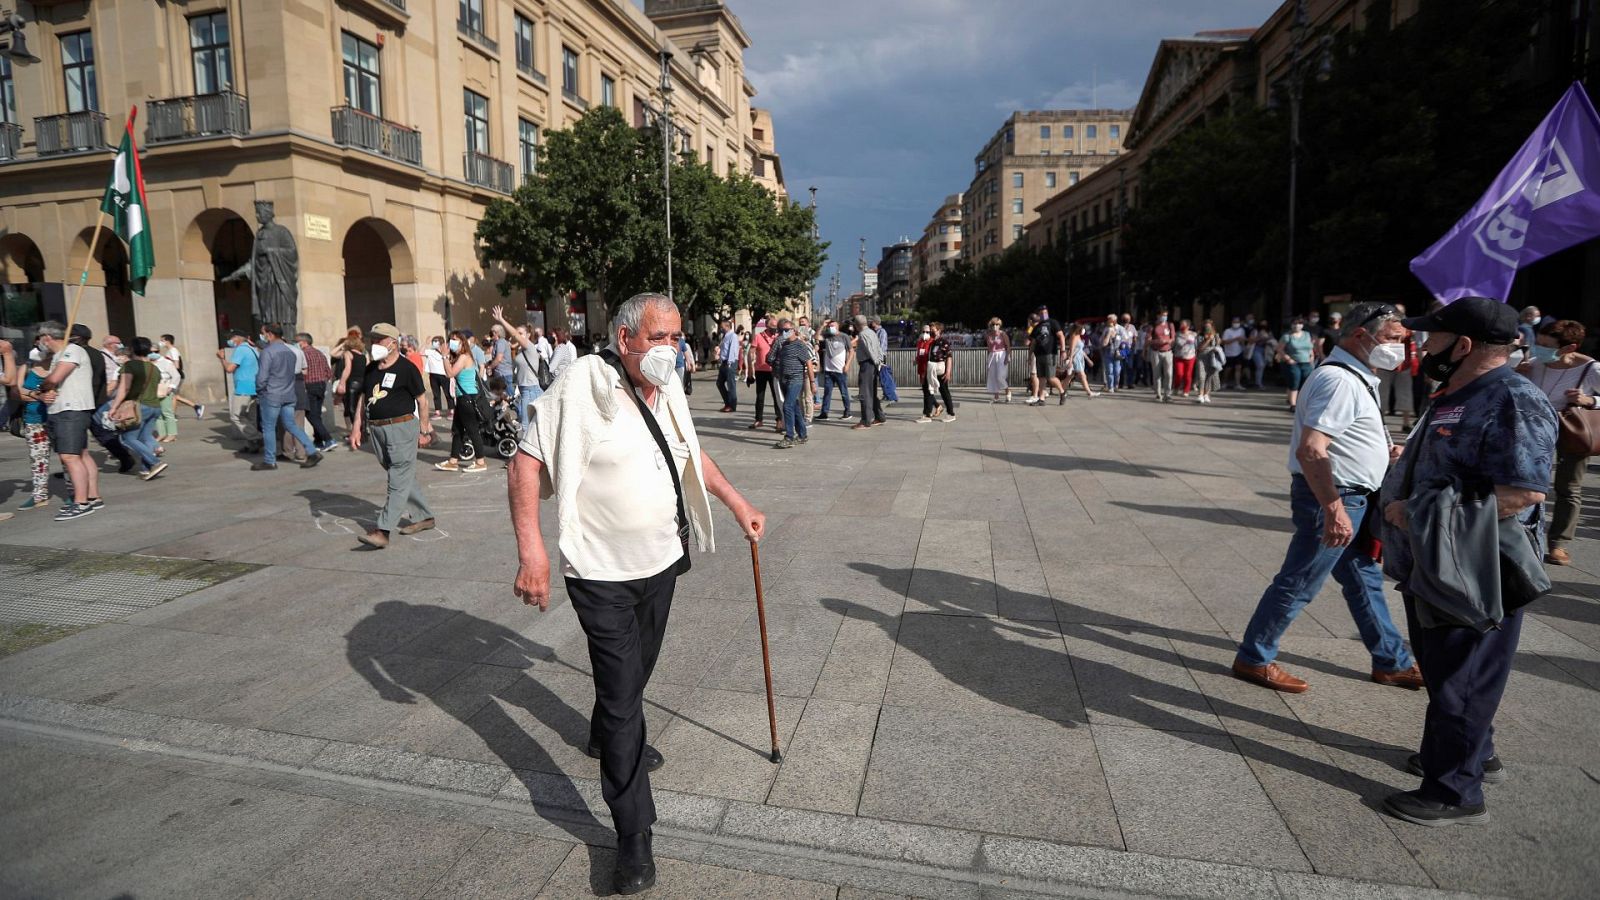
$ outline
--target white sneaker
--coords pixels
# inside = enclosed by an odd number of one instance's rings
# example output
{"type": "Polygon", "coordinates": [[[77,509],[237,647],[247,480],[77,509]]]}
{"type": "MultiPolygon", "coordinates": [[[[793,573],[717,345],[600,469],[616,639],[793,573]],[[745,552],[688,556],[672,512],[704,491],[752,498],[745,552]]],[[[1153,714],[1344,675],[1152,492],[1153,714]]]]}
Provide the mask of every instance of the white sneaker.
{"type": "Polygon", "coordinates": [[[928,423],[933,421],[932,417],[923,416],[919,416],[915,421],[919,423],[928,423]]]}

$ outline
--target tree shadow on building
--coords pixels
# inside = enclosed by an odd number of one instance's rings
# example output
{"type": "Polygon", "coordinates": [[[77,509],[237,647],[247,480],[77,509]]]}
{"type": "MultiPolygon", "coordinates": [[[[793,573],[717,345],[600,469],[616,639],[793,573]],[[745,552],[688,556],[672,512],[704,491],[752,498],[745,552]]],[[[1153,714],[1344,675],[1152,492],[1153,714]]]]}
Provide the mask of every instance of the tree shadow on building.
{"type": "MultiPolygon", "coordinates": [[[[944,631],[904,627],[900,617],[845,600],[825,599],[820,602],[831,611],[879,625],[897,644],[897,651],[917,654],[948,680],[988,700],[1030,715],[1046,715],[1071,728],[1082,724],[1096,712],[1193,742],[1213,752],[1218,735],[1226,737],[1246,760],[1288,770],[1357,796],[1364,805],[1376,812],[1393,788],[1315,757],[1284,750],[1284,742],[1305,742],[1308,734],[1321,744],[1400,768],[1412,749],[1374,742],[1203,693],[1197,686],[1181,687],[1106,663],[1017,639],[1055,639],[1057,623],[1033,623],[988,616],[952,596],[982,597],[993,591],[987,580],[921,568],[915,571],[854,562],[850,567],[873,576],[892,589],[911,578],[907,597],[946,619],[944,631]],[[1040,707],[1036,691],[1018,688],[1036,673],[1059,669],[1065,654],[1077,685],[1114,685],[1120,692],[1113,702],[1108,695],[1079,689],[1086,715],[1050,715],[1040,707]],[[1229,723],[1245,723],[1255,730],[1279,733],[1264,740],[1251,737],[1229,723]],[[1223,729],[1197,725],[1196,719],[1173,710],[1222,721],[1223,729]],[[936,594],[919,589],[919,583],[941,585],[936,594]],[[965,592],[948,590],[954,582],[967,581],[965,592]],[[959,629],[962,637],[952,640],[948,629],[959,629]]],[[[1227,673],[1226,665],[1199,660],[1175,650],[1161,650],[1115,632],[1136,633],[1233,652],[1237,645],[1224,636],[1185,631],[1084,608],[1049,597],[1028,597],[1055,607],[1060,633],[1125,654],[1212,675],[1227,673]]],[[[1350,678],[1350,671],[1323,661],[1304,660],[1329,673],[1350,678]]]]}
{"type": "Polygon", "coordinates": [[[596,817],[572,780],[546,751],[501,706],[522,707],[574,748],[585,748],[589,733],[589,719],[525,671],[509,680],[482,677],[485,666],[468,666],[451,678],[439,680],[438,656],[460,659],[460,652],[408,656],[391,653],[397,635],[406,634],[420,618],[438,618],[442,624],[434,630],[453,647],[471,646],[473,658],[483,659],[494,653],[509,654],[529,662],[555,658],[551,649],[527,639],[509,627],[454,610],[388,599],[380,602],[346,634],[348,663],[388,702],[416,705],[420,696],[473,731],[524,786],[535,813],[579,842],[610,847],[614,840],[614,832],[596,817]]]}

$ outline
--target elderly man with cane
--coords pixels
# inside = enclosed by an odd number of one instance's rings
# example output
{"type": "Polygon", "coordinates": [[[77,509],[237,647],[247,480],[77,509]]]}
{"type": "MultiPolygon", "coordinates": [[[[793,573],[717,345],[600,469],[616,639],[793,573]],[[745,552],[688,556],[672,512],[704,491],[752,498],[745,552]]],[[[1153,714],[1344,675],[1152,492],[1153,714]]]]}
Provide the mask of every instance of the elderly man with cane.
{"type": "Polygon", "coordinates": [[[642,698],[661,646],[677,575],[688,570],[691,532],[702,551],[714,550],[709,492],[729,507],[749,542],[762,538],[766,518],[735,489],[700,446],[675,364],[682,319],[673,301],[660,294],[640,294],[623,303],[615,316],[612,346],[600,353],[579,358],[531,408],[531,419],[508,473],[509,504],[521,562],[514,593],[526,604],[549,608],[551,570],[539,521],[540,498],[555,497],[562,573],[572,605],[587,636],[596,692],[588,752],[601,760],[602,791],[619,838],[614,887],[619,894],[641,893],[656,881],[650,831],[656,816],[647,773],[665,762],[647,742],[642,698]]]}

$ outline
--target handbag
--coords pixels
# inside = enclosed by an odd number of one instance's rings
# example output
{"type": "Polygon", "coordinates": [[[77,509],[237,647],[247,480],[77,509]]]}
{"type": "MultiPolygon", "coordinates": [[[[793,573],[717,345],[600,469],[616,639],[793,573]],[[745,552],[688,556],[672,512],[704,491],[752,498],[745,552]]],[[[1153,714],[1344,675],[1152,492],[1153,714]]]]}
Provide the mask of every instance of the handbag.
{"type": "Polygon", "coordinates": [[[137,400],[128,399],[124,401],[109,413],[109,417],[112,427],[118,431],[127,431],[136,428],[140,423],[140,413],[137,400]]]}
{"type": "MultiPolygon", "coordinates": [[[[1559,432],[1557,450],[1560,455],[1584,457],[1600,454],[1600,409],[1592,409],[1575,406],[1569,406],[1558,415],[1559,432]]],[[[1578,380],[1579,387],[1586,381],[1588,372],[1595,364],[1592,360],[1578,380]]]]}

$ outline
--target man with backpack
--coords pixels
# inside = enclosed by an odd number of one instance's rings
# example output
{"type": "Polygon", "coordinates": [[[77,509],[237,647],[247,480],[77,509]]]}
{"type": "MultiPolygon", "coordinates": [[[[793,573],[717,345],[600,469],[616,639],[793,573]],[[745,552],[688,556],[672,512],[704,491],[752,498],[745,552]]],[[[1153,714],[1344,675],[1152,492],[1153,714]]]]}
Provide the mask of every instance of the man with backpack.
{"type": "Polygon", "coordinates": [[[1042,304],[1036,311],[1038,321],[1030,335],[1031,347],[1035,366],[1030,382],[1030,397],[1027,405],[1038,405],[1043,403],[1046,384],[1064,396],[1065,390],[1056,373],[1060,356],[1066,352],[1066,334],[1059,322],[1050,317],[1048,308],[1042,304]]]}

